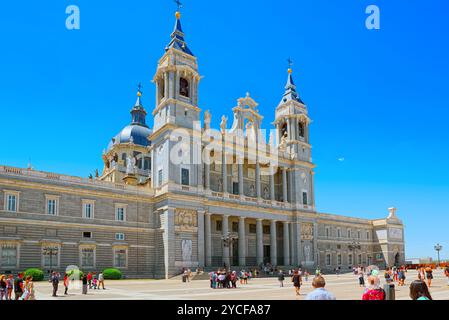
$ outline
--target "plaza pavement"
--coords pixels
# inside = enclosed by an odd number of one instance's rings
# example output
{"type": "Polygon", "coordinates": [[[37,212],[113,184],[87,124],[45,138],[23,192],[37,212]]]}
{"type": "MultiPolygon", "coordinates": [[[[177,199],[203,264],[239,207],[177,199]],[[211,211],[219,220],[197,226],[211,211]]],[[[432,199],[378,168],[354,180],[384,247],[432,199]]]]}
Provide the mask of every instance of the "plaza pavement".
{"type": "MultiPolygon", "coordinates": [[[[106,290],[89,290],[87,295],[81,295],[81,285],[77,288],[69,288],[69,295],[63,296],[64,288],[61,281],[58,292],[58,297],[52,297],[52,285],[47,282],[41,282],[35,283],[36,293],[36,299],[41,300],[304,300],[307,294],[314,289],[311,287],[312,276],[307,282],[303,280],[300,297],[296,297],[290,278],[287,277],[283,288],[280,288],[277,278],[260,278],[250,280],[247,285],[238,285],[238,289],[210,289],[208,280],[196,280],[183,284],[179,279],[173,280],[127,280],[105,281],[106,290]]],[[[352,274],[324,275],[326,282],[326,288],[334,294],[338,300],[361,300],[363,289],[359,287],[357,276],[352,274]]],[[[449,288],[446,278],[441,270],[436,270],[434,274],[434,278],[430,292],[435,300],[449,300],[449,288]]],[[[416,271],[408,271],[406,284],[403,288],[396,286],[396,300],[409,300],[409,285],[411,281],[417,279],[416,271]]],[[[381,276],[382,286],[385,280],[381,276]]]]}

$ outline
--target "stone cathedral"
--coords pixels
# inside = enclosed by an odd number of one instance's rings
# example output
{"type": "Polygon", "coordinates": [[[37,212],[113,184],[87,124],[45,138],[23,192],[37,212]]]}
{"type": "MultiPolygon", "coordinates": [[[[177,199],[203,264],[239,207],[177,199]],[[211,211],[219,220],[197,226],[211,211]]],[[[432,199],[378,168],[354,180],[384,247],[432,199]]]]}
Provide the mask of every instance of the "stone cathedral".
{"type": "Polygon", "coordinates": [[[287,82],[283,89],[279,83],[280,103],[274,107],[275,120],[268,139],[260,130],[264,128],[257,102],[248,94],[238,99],[234,108],[232,122],[223,115],[218,131],[210,127],[212,115],[198,105],[200,75],[197,59],[186,43],[181,23],[181,14],[177,12],[171,39],[158,63],[153,80],[156,87],[156,103],[150,112],[155,122],[149,126],[140,88],[135,105],[131,109],[131,122],[111,139],[102,156],[104,168],[93,177],[84,178],[34,170],[31,166],[25,169],[0,165],[0,273],[21,271],[30,267],[61,271],[74,264],[84,271],[98,271],[108,267],[120,268],[127,277],[169,278],[180,273],[183,267],[213,269],[225,266],[237,269],[265,265],[294,267],[350,270],[353,266],[374,264],[383,267],[404,263],[404,230],[402,222],[396,217],[396,208],[389,208],[389,215],[376,221],[317,212],[314,193],[314,167],[311,152],[308,108],[298,94],[291,68],[287,74],[287,82]]]}

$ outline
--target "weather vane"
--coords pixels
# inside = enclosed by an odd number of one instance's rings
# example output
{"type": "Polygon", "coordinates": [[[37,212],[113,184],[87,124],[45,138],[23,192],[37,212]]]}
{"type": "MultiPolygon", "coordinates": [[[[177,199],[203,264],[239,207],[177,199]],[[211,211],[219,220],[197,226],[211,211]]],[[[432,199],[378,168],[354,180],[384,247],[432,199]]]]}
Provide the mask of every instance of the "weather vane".
{"type": "Polygon", "coordinates": [[[178,13],[182,7],[182,2],[181,4],[180,0],[175,0],[173,1],[177,4],[178,10],[177,9],[178,13]]]}

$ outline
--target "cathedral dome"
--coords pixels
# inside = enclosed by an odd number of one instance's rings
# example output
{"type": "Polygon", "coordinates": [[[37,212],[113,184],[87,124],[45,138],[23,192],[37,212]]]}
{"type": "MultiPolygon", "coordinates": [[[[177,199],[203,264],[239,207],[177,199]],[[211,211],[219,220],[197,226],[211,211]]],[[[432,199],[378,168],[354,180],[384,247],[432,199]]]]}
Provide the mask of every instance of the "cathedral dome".
{"type": "Polygon", "coordinates": [[[110,142],[108,146],[108,151],[116,144],[128,143],[132,142],[137,145],[140,145],[145,147],[150,144],[148,138],[152,133],[151,129],[147,127],[140,125],[135,125],[131,124],[122,129],[110,142]]]}

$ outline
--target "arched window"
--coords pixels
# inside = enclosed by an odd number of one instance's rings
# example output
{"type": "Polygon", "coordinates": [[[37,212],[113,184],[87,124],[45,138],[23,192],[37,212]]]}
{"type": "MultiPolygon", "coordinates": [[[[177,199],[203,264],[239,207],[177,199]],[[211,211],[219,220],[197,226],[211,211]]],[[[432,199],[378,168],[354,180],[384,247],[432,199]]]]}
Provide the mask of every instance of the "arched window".
{"type": "Polygon", "coordinates": [[[162,80],[160,80],[158,87],[159,91],[159,95],[160,99],[163,99],[165,96],[165,82],[162,78],[162,80]]]}
{"type": "Polygon", "coordinates": [[[287,123],[285,123],[281,126],[281,130],[280,134],[281,132],[281,136],[282,138],[285,134],[286,132],[287,134],[287,123]]]}
{"type": "Polygon", "coordinates": [[[298,125],[298,131],[299,137],[302,137],[303,139],[305,131],[304,124],[301,122],[299,122],[298,125]]]}
{"type": "Polygon", "coordinates": [[[189,97],[189,81],[184,78],[180,78],[180,87],[179,92],[181,96],[189,97]]]}

